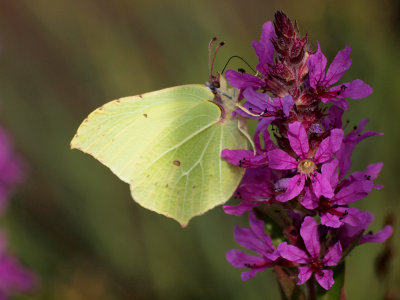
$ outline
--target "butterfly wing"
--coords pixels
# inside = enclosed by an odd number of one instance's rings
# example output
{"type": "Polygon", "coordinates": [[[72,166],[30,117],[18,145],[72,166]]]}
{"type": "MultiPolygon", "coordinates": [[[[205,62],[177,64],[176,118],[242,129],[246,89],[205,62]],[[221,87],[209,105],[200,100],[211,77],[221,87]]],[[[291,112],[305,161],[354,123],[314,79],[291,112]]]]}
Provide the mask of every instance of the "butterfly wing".
{"type": "Polygon", "coordinates": [[[190,218],[205,212],[213,207],[226,201],[230,198],[243,176],[243,170],[227,163],[219,156],[223,148],[245,148],[247,143],[245,138],[238,128],[238,120],[229,118],[221,121],[221,108],[211,101],[214,97],[213,93],[203,85],[186,85],[166,89],[137,96],[122,98],[108,103],[91,113],[81,125],[71,143],[71,147],[76,148],[91,155],[108,167],[122,180],[130,184],[132,196],[136,202],[147,208],[175,219],[184,226],[190,218]]]}

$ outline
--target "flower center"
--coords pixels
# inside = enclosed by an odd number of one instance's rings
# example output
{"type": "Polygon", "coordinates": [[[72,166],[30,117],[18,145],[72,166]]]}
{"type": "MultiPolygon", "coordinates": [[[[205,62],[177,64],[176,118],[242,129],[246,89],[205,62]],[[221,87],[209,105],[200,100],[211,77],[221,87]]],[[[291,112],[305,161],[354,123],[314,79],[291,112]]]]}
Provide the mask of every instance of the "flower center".
{"type": "Polygon", "coordinates": [[[305,159],[307,160],[302,160],[298,165],[298,171],[303,174],[307,176],[308,176],[315,171],[316,167],[315,163],[313,161],[309,160],[305,159]]]}

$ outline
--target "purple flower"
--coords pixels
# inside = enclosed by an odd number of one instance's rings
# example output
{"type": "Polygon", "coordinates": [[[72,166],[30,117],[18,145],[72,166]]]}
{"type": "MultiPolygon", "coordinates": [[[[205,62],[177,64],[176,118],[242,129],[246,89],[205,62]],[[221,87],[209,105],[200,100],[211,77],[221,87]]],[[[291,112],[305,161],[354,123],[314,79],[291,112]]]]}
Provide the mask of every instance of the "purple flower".
{"type": "Polygon", "coordinates": [[[327,178],[318,171],[318,165],[322,164],[332,159],[334,154],[338,151],[341,145],[343,137],[343,130],[339,129],[335,129],[331,130],[331,135],[323,140],[314,154],[310,153],[307,134],[303,126],[300,122],[289,123],[288,137],[291,148],[299,158],[297,159],[279,148],[268,152],[269,167],[273,169],[286,170],[297,169],[297,174],[289,179],[286,183],[287,190],[284,194],[278,195],[276,199],[283,202],[290,200],[299,195],[305,186],[306,179],[310,179],[313,191],[317,197],[324,196],[329,198],[334,196],[332,188],[327,178]]]}
{"type": "Polygon", "coordinates": [[[362,133],[366,124],[369,121],[365,119],[360,122],[359,127],[355,126],[353,131],[349,132],[344,138],[340,149],[336,155],[339,161],[339,165],[340,175],[341,178],[345,176],[350,169],[351,165],[351,160],[350,158],[355,147],[358,143],[367,138],[372,136],[379,135],[383,135],[383,133],[378,133],[371,131],[367,131],[362,133]]]}
{"type": "Polygon", "coordinates": [[[307,188],[305,188],[305,194],[301,200],[301,204],[308,209],[313,210],[319,213],[321,217],[321,224],[329,227],[338,228],[344,224],[348,224],[352,226],[357,226],[365,223],[366,219],[368,219],[368,213],[361,211],[356,208],[351,208],[347,205],[365,197],[371,192],[373,187],[374,187],[370,177],[367,179],[362,177],[359,181],[353,177],[344,184],[337,185],[338,179],[338,161],[335,159],[330,162],[323,165],[321,172],[329,181],[335,193],[333,197],[329,198],[322,196],[318,198],[307,188]]]}
{"type": "Polygon", "coordinates": [[[240,268],[247,268],[251,270],[242,273],[241,275],[243,282],[255,276],[259,272],[263,271],[268,267],[272,267],[279,256],[273,244],[270,236],[265,233],[264,228],[264,221],[257,219],[257,218],[254,212],[249,212],[249,218],[250,228],[243,228],[236,226],[234,234],[236,241],[242,246],[259,254],[259,256],[250,255],[239,250],[233,249],[226,253],[226,258],[233,267],[240,268]]]}
{"type": "Polygon", "coordinates": [[[316,52],[310,56],[307,62],[309,73],[309,82],[310,86],[314,91],[318,98],[324,103],[331,102],[346,110],[348,109],[348,104],[345,98],[349,97],[353,99],[360,99],[369,96],[372,92],[372,88],[368,85],[359,79],[353,81],[348,83],[344,83],[339,86],[335,86],[327,90],[332,85],[336,83],[348,70],[351,64],[350,54],[351,50],[349,46],[347,46],[337,54],[326,73],[325,72],[327,60],[322,52],[318,42],[318,48],[316,52]]]}
{"type": "Polygon", "coordinates": [[[15,186],[22,180],[23,176],[22,167],[23,163],[22,159],[13,152],[13,147],[12,142],[10,137],[4,129],[0,127],[0,215],[4,210],[10,195],[15,186]]]}
{"type": "Polygon", "coordinates": [[[317,281],[324,289],[329,290],[332,286],[334,282],[333,277],[333,271],[325,267],[329,267],[336,266],[340,260],[342,255],[342,248],[340,242],[335,243],[325,254],[321,253],[321,248],[319,240],[318,225],[312,217],[306,216],[301,226],[300,233],[304,243],[307,252],[293,245],[290,245],[286,242],[281,243],[278,247],[278,252],[281,257],[289,261],[300,264],[298,268],[299,273],[298,274],[299,281],[296,283],[299,285],[303,284],[310,279],[311,275],[314,273],[317,281]]]}
{"type": "Polygon", "coordinates": [[[237,205],[224,205],[223,208],[226,214],[240,216],[251,209],[265,203],[267,204],[272,202],[276,194],[276,190],[273,184],[277,181],[277,177],[272,170],[266,167],[255,168],[247,169],[242,181],[242,183],[235,192],[235,197],[241,198],[241,202],[237,205]]]}
{"type": "Polygon", "coordinates": [[[357,226],[351,226],[346,224],[340,228],[337,234],[338,238],[340,241],[344,249],[346,249],[355,242],[359,245],[366,243],[381,243],[385,241],[393,233],[393,229],[390,225],[386,225],[383,229],[374,234],[371,232],[364,234],[369,225],[371,224],[374,218],[373,214],[367,212],[367,217],[364,222],[364,223],[357,226]]]}
{"type": "Polygon", "coordinates": [[[8,297],[17,294],[25,292],[30,292],[36,287],[37,283],[37,279],[34,273],[22,266],[17,259],[17,258],[11,255],[6,252],[6,247],[7,247],[5,239],[2,233],[0,233],[0,299],[8,299],[8,297]]]}

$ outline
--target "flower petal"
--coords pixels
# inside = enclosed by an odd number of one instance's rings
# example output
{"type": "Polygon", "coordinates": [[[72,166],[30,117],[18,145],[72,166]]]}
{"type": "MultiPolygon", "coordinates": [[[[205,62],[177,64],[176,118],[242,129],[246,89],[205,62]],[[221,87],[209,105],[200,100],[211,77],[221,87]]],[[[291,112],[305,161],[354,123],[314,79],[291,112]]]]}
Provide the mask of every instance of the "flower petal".
{"type": "Polygon", "coordinates": [[[317,281],[320,285],[322,287],[326,290],[329,290],[332,286],[334,283],[333,275],[333,271],[331,270],[321,270],[321,271],[315,274],[316,279],[317,281]]]}
{"type": "Polygon", "coordinates": [[[264,83],[261,79],[256,76],[246,73],[241,73],[231,69],[228,69],[225,73],[225,77],[228,82],[232,86],[239,89],[244,89],[248,87],[252,87],[256,89],[257,89],[265,84],[264,83]]]}
{"type": "Polygon", "coordinates": [[[327,60],[320,48],[320,44],[318,43],[317,42],[318,46],[317,51],[308,58],[307,62],[308,70],[309,70],[310,86],[314,89],[315,89],[321,84],[323,84],[325,76],[325,70],[327,62],[327,60]]]}
{"type": "Polygon", "coordinates": [[[221,153],[221,157],[224,158],[230,163],[240,167],[246,168],[259,166],[266,165],[267,161],[267,156],[263,154],[261,155],[254,155],[254,152],[251,150],[245,150],[237,149],[233,150],[227,149],[223,149],[221,153]]]}
{"type": "Polygon", "coordinates": [[[259,42],[255,41],[252,41],[252,45],[259,59],[259,63],[257,66],[257,70],[263,74],[268,74],[268,64],[273,64],[273,57],[275,50],[272,43],[271,44],[271,39],[276,39],[274,28],[272,22],[269,21],[263,24],[262,29],[262,33],[259,42]]]}
{"type": "Polygon", "coordinates": [[[390,225],[386,225],[384,229],[381,230],[375,234],[368,234],[363,236],[358,243],[360,245],[368,242],[381,243],[385,241],[392,234],[393,230],[393,229],[390,225]]]}
{"type": "Polygon", "coordinates": [[[363,130],[368,120],[362,120],[356,130],[353,130],[344,137],[340,150],[336,154],[337,159],[338,157],[339,162],[340,178],[344,177],[350,169],[351,165],[351,161],[350,157],[356,145],[360,142],[366,138],[376,135],[383,135],[383,133],[377,133],[372,131],[368,131],[361,133],[363,130]]]}
{"type": "Polygon", "coordinates": [[[322,165],[321,170],[321,174],[329,181],[331,186],[333,190],[336,188],[338,181],[338,167],[339,161],[336,159],[334,159],[329,162],[322,165]]]}
{"type": "Polygon", "coordinates": [[[297,168],[298,163],[297,163],[296,159],[291,156],[282,150],[280,149],[276,149],[271,151],[270,150],[267,154],[268,158],[268,166],[273,169],[284,170],[292,169],[297,168]]]}
{"type": "Polygon", "coordinates": [[[279,244],[277,248],[277,250],[280,256],[285,259],[293,262],[300,263],[307,263],[308,257],[306,253],[302,250],[295,246],[287,244],[287,242],[282,242],[284,243],[279,244]]]}
{"type": "Polygon", "coordinates": [[[308,156],[309,146],[307,134],[301,122],[294,122],[290,124],[289,125],[289,129],[287,133],[290,144],[295,153],[303,159],[307,158],[308,156]]]}
{"type": "Polygon", "coordinates": [[[325,266],[336,266],[339,262],[342,256],[342,248],[340,243],[338,240],[333,246],[325,255],[323,259],[323,262],[325,266]]]}
{"type": "Polygon", "coordinates": [[[312,177],[312,184],[313,190],[315,194],[318,198],[322,195],[326,197],[327,198],[331,198],[334,196],[334,192],[328,179],[324,176],[317,172],[315,172],[312,177]]]}
{"type": "Polygon", "coordinates": [[[342,142],[344,134],[344,131],[341,129],[332,129],[330,133],[330,136],[324,139],[320,144],[315,155],[314,159],[316,163],[322,163],[327,161],[333,158],[333,155],[340,149],[342,142]]]}
{"type": "Polygon", "coordinates": [[[253,231],[248,228],[244,228],[237,226],[235,226],[234,232],[234,236],[237,243],[245,248],[256,252],[260,254],[263,254],[266,249],[266,245],[259,239],[253,231]]]}
{"type": "Polygon", "coordinates": [[[356,181],[340,189],[340,191],[334,196],[332,200],[335,204],[344,205],[357,201],[367,196],[372,190],[373,186],[373,182],[368,180],[364,180],[360,181],[356,181]]]}
{"type": "Polygon", "coordinates": [[[339,51],[327,71],[324,83],[325,86],[330,86],[335,83],[346,73],[349,68],[351,64],[350,54],[352,49],[348,46],[346,46],[343,50],[339,51]]]}
{"type": "Polygon", "coordinates": [[[312,193],[308,187],[304,187],[305,193],[301,200],[301,204],[306,208],[311,210],[316,209],[319,205],[319,200],[315,195],[313,192],[312,193]]]}
{"type": "Polygon", "coordinates": [[[298,279],[297,285],[301,285],[305,283],[305,282],[309,280],[313,272],[312,271],[310,267],[306,266],[301,266],[303,267],[298,267],[298,279]]]}
{"type": "Polygon", "coordinates": [[[286,181],[286,190],[283,194],[279,194],[275,199],[281,202],[285,202],[294,198],[300,194],[304,187],[305,183],[305,177],[301,175],[296,175],[286,181]]]}
{"type": "Polygon", "coordinates": [[[230,264],[234,267],[239,268],[247,268],[252,265],[259,265],[264,263],[265,262],[263,258],[258,256],[250,255],[241,251],[234,249],[232,249],[226,253],[226,258],[230,264]]]}
{"type": "Polygon", "coordinates": [[[338,97],[342,98],[361,99],[369,96],[373,91],[373,90],[370,86],[359,79],[356,79],[356,80],[336,86],[330,89],[329,92],[336,92],[338,97]]]}
{"type": "Polygon", "coordinates": [[[225,205],[224,204],[223,209],[226,214],[232,215],[241,216],[246,212],[263,203],[262,201],[256,202],[258,201],[244,201],[246,200],[242,201],[237,205],[225,205]]]}
{"type": "Polygon", "coordinates": [[[249,213],[249,220],[250,226],[252,230],[260,240],[264,242],[266,246],[272,250],[272,251],[275,250],[274,244],[273,243],[271,237],[265,233],[265,225],[264,221],[257,218],[255,213],[253,211],[249,213]]]}
{"type": "Polygon", "coordinates": [[[317,258],[319,256],[320,250],[320,246],[318,230],[318,225],[316,221],[312,217],[306,216],[301,226],[300,233],[300,234],[303,239],[305,245],[308,252],[313,258],[317,258]]]}

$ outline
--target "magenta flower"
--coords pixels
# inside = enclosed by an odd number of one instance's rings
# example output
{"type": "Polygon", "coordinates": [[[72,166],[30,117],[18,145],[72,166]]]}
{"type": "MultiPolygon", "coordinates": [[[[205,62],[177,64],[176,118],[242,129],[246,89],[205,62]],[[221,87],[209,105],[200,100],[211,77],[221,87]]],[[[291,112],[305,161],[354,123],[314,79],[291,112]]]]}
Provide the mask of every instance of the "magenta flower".
{"type": "Polygon", "coordinates": [[[319,213],[321,217],[321,224],[329,227],[338,228],[344,224],[348,224],[352,226],[358,226],[364,224],[368,217],[368,213],[361,211],[356,208],[352,208],[348,207],[348,204],[365,198],[372,190],[374,186],[370,176],[366,176],[366,178],[361,178],[358,180],[353,177],[340,185],[337,184],[338,180],[338,161],[335,159],[330,162],[322,166],[322,173],[329,181],[335,193],[334,197],[328,198],[322,196],[318,198],[307,188],[305,188],[305,193],[300,203],[309,210],[313,210],[319,213]]]}
{"type": "Polygon", "coordinates": [[[268,267],[272,267],[279,256],[273,244],[270,236],[265,233],[264,228],[264,221],[257,219],[257,218],[254,212],[249,212],[249,218],[250,228],[243,228],[236,226],[234,232],[235,240],[242,246],[259,254],[261,256],[256,256],[245,253],[239,250],[233,249],[226,253],[226,258],[231,265],[237,268],[247,268],[251,270],[242,273],[241,276],[242,280],[245,281],[255,276],[259,272],[263,271],[268,267]]]}
{"type": "Polygon", "coordinates": [[[390,225],[386,225],[383,229],[374,234],[371,232],[364,234],[369,225],[371,224],[374,218],[373,214],[367,212],[367,217],[364,223],[357,226],[353,226],[346,224],[344,226],[340,227],[337,236],[341,243],[344,249],[346,249],[355,242],[359,245],[366,243],[380,243],[385,242],[388,237],[393,233],[393,229],[390,225]]]}
{"type": "Polygon", "coordinates": [[[241,216],[246,212],[262,204],[267,204],[271,203],[278,192],[273,184],[277,181],[277,177],[270,168],[264,167],[256,168],[247,169],[242,181],[242,183],[235,192],[235,197],[242,199],[238,205],[224,205],[223,208],[226,214],[241,216]]]}
{"type": "Polygon", "coordinates": [[[4,236],[0,231],[0,299],[10,299],[7,297],[21,293],[30,292],[36,287],[37,283],[37,279],[34,273],[22,266],[17,259],[17,258],[7,253],[6,248],[7,248],[6,241],[4,236]]]}
{"type": "Polygon", "coordinates": [[[333,271],[327,268],[328,267],[336,266],[340,261],[342,254],[342,248],[340,242],[335,243],[331,248],[324,253],[321,253],[321,248],[319,239],[318,226],[317,222],[311,217],[306,216],[301,226],[300,233],[304,243],[307,252],[293,245],[289,245],[286,241],[280,244],[277,249],[280,256],[289,261],[299,264],[298,271],[299,271],[298,276],[299,281],[296,283],[299,285],[303,284],[310,279],[311,275],[314,273],[317,281],[324,289],[329,290],[334,283],[333,275],[333,271]]]}
{"type": "Polygon", "coordinates": [[[359,99],[367,97],[372,93],[372,89],[369,85],[358,79],[348,83],[344,83],[339,86],[335,86],[329,89],[328,88],[339,80],[348,70],[351,64],[350,54],[351,50],[349,46],[346,46],[343,50],[339,51],[325,74],[327,60],[322,52],[318,42],[318,50],[308,58],[307,63],[309,74],[309,83],[317,97],[324,103],[330,102],[335,104],[346,110],[348,109],[348,104],[345,98],[349,97],[353,99],[359,99]]]}
{"type": "Polygon", "coordinates": [[[331,130],[331,135],[323,140],[320,144],[316,152],[310,151],[307,134],[303,126],[300,122],[289,123],[288,137],[290,145],[296,157],[291,156],[286,152],[280,149],[276,149],[268,152],[269,167],[273,169],[284,170],[289,170],[296,169],[296,174],[287,181],[287,188],[286,192],[276,197],[278,201],[284,202],[292,199],[300,194],[306,184],[306,180],[310,180],[313,191],[317,197],[324,196],[330,198],[334,196],[332,188],[327,178],[318,171],[322,164],[332,159],[334,154],[338,151],[341,145],[343,137],[343,130],[339,129],[335,129],[331,130]]]}

